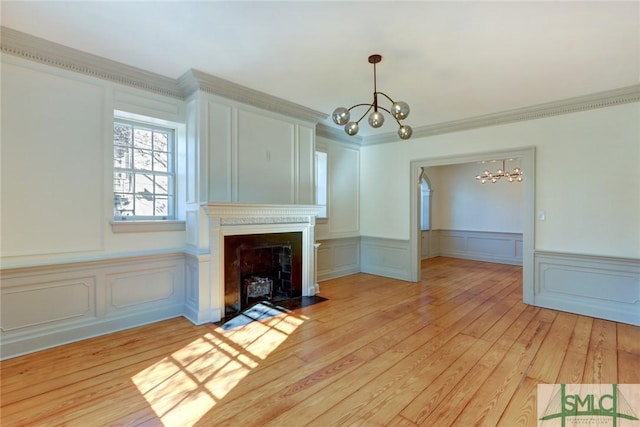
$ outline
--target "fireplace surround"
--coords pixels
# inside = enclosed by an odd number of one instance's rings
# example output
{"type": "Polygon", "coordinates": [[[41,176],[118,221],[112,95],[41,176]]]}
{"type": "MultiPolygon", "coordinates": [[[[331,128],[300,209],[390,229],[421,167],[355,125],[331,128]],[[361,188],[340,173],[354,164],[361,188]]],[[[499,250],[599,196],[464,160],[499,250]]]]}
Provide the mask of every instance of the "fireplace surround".
{"type": "MultiPolygon", "coordinates": [[[[225,315],[225,290],[225,265],[227,264],[225,252],[225,238],[229,236],[263,236],[274,235],[285,236],[284,241],[276,241],[277,244],[285,244],[293,236],[300,235],[299,252],[299,291],[302,296],[314,296],[318,291],[315,256],[315,220],[320,208],[313,205],[236,204],[210,203],[202,206],[208,217],[208,232],[210,252],[209,293],[212,321],[220,321],[225,315]]],[[[269,246],[268,240],[257,239],[261,242],[257,246],[269,246]]]]}

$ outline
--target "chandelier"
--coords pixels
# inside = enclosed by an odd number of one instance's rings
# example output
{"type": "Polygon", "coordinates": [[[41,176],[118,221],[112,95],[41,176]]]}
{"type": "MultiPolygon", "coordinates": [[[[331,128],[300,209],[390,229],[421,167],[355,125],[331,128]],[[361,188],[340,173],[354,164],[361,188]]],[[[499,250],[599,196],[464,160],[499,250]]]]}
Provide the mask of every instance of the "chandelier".
{"type": "Polygon", "coordinates": [[[502,168],[500,168],[494,173],[489,172],[491,171],[485,170],[482,175],[477,175],[475,178],[483,184],[489,181],[495,183],[502,178],[506,178],[510,182],[523,182],[522,171],[519,167],[515,167],[510,173],[505,168],[505,160],[502,160],[502,168]]]}
{"type": "Polygon", "coordinates": [[[405,102],[401,101],[395,102],[389,96],[382,92],[377,91],[376,78],[376,64],[382,61],[382,56],[378,54],[373,54],[368,57],[368,62],[373,64],[374,72],[374,83],[373,102],[369,104],[365,103],[356,104],[349,108],[341,107],[336,108],[331,116],[336,125],[344,126],[345,132],[352,137],[358,133],[360,121],[373,109],[368,119],[369,124],[374,128],[378,128],[382,126],[384,122],[384,116],[379,110],[387,111],[396,121],[399,127],[398,134],[401,139],[406,140],[410,138],[413,131],[410,126],[401,124],[400,121],[405,119],[409,115],[410,109],[409,105],[405,102]],[[368,108],[364,114],[356,121],[350,121],[352,109],[363,106],[368,108]],[[378,104],[378,95],[381,95],[392,103],[390,109],[384,108],[378,104]]]}

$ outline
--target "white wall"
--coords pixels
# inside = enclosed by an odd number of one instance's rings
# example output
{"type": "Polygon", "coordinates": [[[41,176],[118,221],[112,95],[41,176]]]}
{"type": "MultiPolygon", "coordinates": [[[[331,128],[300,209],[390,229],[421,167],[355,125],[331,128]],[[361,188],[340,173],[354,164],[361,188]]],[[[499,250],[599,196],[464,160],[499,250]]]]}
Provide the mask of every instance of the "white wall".
{"type": "MultiPolygon", "coordinates": [[[[432,193],[431,198],[432,216],[431,229],[484,231],[493,232],[522,233],[522,184],[517,182],[509,182],[505,180],[500,180],[496,183],[489,183],[481,184],[474,177],[487,169],[494,172],[502,163],[471,163],[443,166],[428,167],[426,172],[431,184],[432,193]]],[[[506,169],[511,171],[519,162],[507,162],[506,169]]]]}
{"type": "Polygon", "coordinates": [[[184,232],[176,231],[115,234],[109,223],[113,215],[112,188],[112,170],[113,110],[126,108],[135,113],[153,112],[164,119],[182,120],[181,101],[154,95],[4,55],[2,62],[2,153],[1,166],[2,198],[1,211],[3,268],[110,257],[124,253],[156,252],[184,247],[184,232]]]}
{"type": "MultiPolygon", "coordinates": [[[[211,304],[208,220],[200,204],[213,201],[282,204],[313,204],[315,131],[311,122],[201,93],[192,101],[161,95],[3,54],[2,60],[1,173],[2,268],[0,272],[0,331],[2,342],[0,359],[56,345],[185,314],[199,321],[212,321],[211,304]],[[113,119],[115,110],[155,118],[154,122],[172,123],[178,131],[177,199],[180,206],[177,224],[150,222],[143,226],[132,221],[113,227],[113,119]]],[[[353,214],[345,222],[335,221],[339,228],[349,227],[353,214]]],[[[352,186],[358,175],[357,167],[348,178],[352,186]]],[[[352,200],[357,226],[357,201],[352,200]]],[[[314,265],[312,253],[306,265],[314,265]]],[[[337,219],[343,214],[337,205],[337,219]]]]}
{"type": "Polygon", "coordinates": [[[531,147],[536,147],[536,178],[535,211],[545,210],[547,220],[535,222],[535,250],[636,258],[640,257],[640,128],[640,104],[632,103],[575,113],[398,142],[363,147],[361,153],[361,234],[369,236],[409,240],[410,178],[410,161],[416,160],[531,147]]]}
{"type": "Polygon", "coordinates": [[[318,136],[316,142],[317,149],[327,153],[328,181],[328,212],[327,219],[318,220],[316,226],[316,240],[321,243],[317,251],[317,267],[318,279],[322,281],[360,272],[360,220],[359,203],[360,145],[331,140],[326,137],[318,136]]]}
{"type": "Polygon", "coordinates": [[[328,217],[326,221],[319,221],[316,227],[316,236],[318,240],[359,236],[359,223],[360,215],[358,202],[359,198],[360,145],[351,145],[330,140],[322,137],[317,137],[317,146],[319,150],[327,152],[328,156],[328,217]]]}

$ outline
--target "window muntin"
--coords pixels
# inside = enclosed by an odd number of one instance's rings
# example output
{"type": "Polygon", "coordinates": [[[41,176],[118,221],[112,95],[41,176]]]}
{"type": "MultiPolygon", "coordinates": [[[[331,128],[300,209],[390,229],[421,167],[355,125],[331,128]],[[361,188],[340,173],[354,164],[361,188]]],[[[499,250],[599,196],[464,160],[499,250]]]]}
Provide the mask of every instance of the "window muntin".
{"type": "Polygon", "coordinates": [[[174,159],[175,131],[169,128],[119,119],[115,119],[114,127],[114,218],[122,220],[129,219],[141,220],[152,219],[170,220],[175,218],[175,174],[174,159]]]}

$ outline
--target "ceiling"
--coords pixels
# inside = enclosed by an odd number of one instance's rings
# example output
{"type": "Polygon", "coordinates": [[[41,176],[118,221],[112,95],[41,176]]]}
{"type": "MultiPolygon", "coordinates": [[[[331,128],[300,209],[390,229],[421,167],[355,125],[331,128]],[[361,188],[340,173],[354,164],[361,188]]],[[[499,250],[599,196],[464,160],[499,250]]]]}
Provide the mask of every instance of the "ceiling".
{"type": "MultiPolygon", "coordinates": [[[[371,102],[373,89],[373,68],[366,60],[372,52],[384,56],[377,68],[378,89],[396,100],[407,101],[412,111],[406,122],[414,128],[590,94],[640,83],[640,2],[532,1],[437,1],[292,1],[176,1],[71,1],[1,1],[1,25],[19,31],[175,79],[191,68],[330,114],[335,107],[371,102]]],[[[379,131],[361,125],[361,135],[395,131],[391,119],[379,131]]]]}

